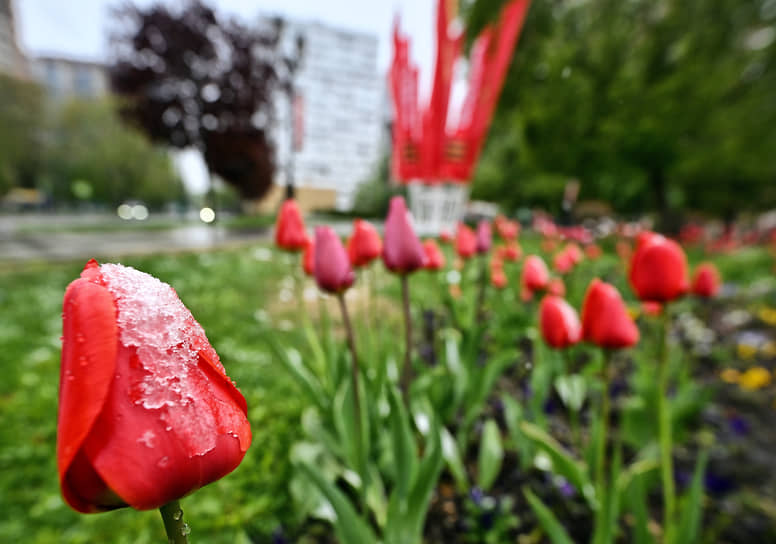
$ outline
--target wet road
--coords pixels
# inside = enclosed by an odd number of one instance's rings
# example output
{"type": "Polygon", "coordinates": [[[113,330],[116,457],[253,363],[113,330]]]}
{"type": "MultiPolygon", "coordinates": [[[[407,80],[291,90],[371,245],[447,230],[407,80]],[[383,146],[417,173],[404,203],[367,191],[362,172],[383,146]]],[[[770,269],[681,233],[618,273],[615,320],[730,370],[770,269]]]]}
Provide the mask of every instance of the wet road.
{"type": "Polygon", "coordinates": [[[120,220],[114,221],[110,217],[98,216],[1,215],[0,220],[0,261],[49,260],[63,260],[126,255],[150,254],[164,252],[203,250],[254,243],[269,239],[270,231],[241,231],[206,225],[202,223],[184,223],[181,227],[163,228],[122,228],[120,220]]]}
{"type": "MultiPolygon", "coordinates": [[[[13,262],[33,260],[63,260],[122,256],[184,251],[202,251],[211,249],[233,247],[272,240],[272,229],[258,230],[227,229],[221,226],[211,226],[200,222],[182,221],[180,226],[168,228],[175,218],[163,217],[157,220],[159,228],[147,228],[153,225],[152,221],[134,228],[114,216],[95,214],[63,215],[35,214],[22,214],[16,215],[0,214],[0,262],[13,262]]],[[[337,221],[332,225],[339,234],[346,235],[350,229],[350,221],[337,221]]],[[[316,221],[309,221],[310,232],[316,221]]]]}

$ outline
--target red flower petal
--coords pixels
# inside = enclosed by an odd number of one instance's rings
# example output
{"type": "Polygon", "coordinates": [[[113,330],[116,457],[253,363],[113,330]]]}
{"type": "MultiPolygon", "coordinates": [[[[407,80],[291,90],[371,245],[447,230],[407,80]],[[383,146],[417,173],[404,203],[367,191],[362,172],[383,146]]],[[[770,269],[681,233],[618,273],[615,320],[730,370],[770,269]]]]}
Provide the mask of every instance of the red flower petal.
{"type": "Polygon", "coordinates": [[[105,288],[82,278],[71,283],[65,294],[63,308],[63,341],[60,383],[57,446],[58,471],[65,499],[75,509],[83,512],[94,510],[71,489],[67,482],[66,475],[83,443],[93,426],[106,400],[114,373],[118,336],[116,324],[116,310],[111,293],[105,288]]]}

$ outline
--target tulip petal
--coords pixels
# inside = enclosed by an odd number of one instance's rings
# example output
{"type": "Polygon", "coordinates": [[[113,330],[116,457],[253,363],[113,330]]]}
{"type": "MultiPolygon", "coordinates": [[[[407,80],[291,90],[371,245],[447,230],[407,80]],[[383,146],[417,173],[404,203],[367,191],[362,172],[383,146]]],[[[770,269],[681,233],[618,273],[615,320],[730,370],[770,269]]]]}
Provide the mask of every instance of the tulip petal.
{"type": "MultiPolygon", "coordinates": [[[[139,510],[157,508],[227,474],[239,465],[247,448],[244,440],[250,441],[250,428],[241,407],[235,406],[233,393],[221,378],[210,379],[219,375],[210,364],[200,363],[199,368],[206,371],[190,373],[188,387],[193,394],[189,402],[151,409],[145,408],[130,394],[111,394],[83,447],[93,467],[108,487],[132,507],[139,510]],[[205,432],[214,446],[203,454],[192,454],[202,442],[205,432]]],[[[139,361],[135,348],[119,345],[114,386],[117,391],[128,391],[143,380],[145,371],[139,361]]]]}
{"type": "Polygon", "coordinates": [[[57,446],[58,471],[65,499],[75,509],[83,512],[92,510],[68,485],[66,475],[104,405],[114,373],[118,336],[115,318],[116,310],[111,293],[104,287],[84,279],[77,279],[68,286],[64,299],[63,341],[60,383],[57,446]]]}

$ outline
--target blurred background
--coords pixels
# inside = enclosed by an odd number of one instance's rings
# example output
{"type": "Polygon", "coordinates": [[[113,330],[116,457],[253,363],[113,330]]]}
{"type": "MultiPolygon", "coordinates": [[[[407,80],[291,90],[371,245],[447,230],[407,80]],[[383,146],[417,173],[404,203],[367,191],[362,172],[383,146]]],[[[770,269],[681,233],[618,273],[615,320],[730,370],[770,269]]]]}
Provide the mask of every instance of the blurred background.
{"type": "MultiPolygon", "coordinates": [[[[386,76],[391,56],[391,25],[399,12],[420,66],[421,97],[427,95],[433,64],[433,1],[377,2],[367,8],[356,2],[263,1],[175,2],[84,0],[62,3],[40,0],[0,0],[0,207],[7,256],[30,250],[10,235],[23,225],[28,233],[73,221],[113,228],[169,228],[230,218],[240,227],[262,227],[284,194],[294,194],[304,209],[380,217],[395,187],[389,173],[392,108],[386,76]]],[[[508,214],[539,207],[557,215],[571,186],[577,219],[614,213],[633,218],[652,212],[669,229],[691,219],[774,221],[757,215],[776,206],[776,66],[776,0],[649,0],[537,0],[531,6],[472,186],[472,199],[498,202],[508,214]]],[[[468,42],[499,12],[502,0],[463,0],[458,7],[468,42]]],[[[463,60],[455,73],[459,83],[467,77],[463,60]]]]}

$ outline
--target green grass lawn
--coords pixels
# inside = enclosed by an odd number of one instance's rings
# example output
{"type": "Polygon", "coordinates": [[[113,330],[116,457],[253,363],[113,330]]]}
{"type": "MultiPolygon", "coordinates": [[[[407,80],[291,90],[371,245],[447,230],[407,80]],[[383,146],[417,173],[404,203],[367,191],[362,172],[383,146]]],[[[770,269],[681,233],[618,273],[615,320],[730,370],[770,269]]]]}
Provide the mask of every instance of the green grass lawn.
{"type": "MultiPolygon", "coordinates": [[[[278,258],[273,254],[272,266],[266,261],[268,249],[252,248],[237,251],[124,259],[120,262],[150,273],[173,286],[208,334],[227,371],[246,397],[254,438],[245,460],[234,473],[182,502],[196,542],[240,542],[253,535],[270,533],[277,525],[290,522],[293,514],[286,484],[290,469],[287,459],[288,448],[297,435],[300,404],[286,375],[270,359],[266,342],[267,334],[284,335],[270,319],[282,319],[282,309],[276,309],[270,318],[263,309],[277,299],[279,282],[289,268],[277,265],[278,258]]],[[[48,543],[53,542],[115,542],[138,543],[164,541],[164,533],[157,511],[138,513],[127,508],[101,515],[80,515],[71,510],[61,499],[57,478],[55,451],[61,324],[61,301],[67,284],[78,276],[84,263],[68,263],[20,265],[0,270],[0,351],[3,355],[3,378],[0,382],[0,542],[48,543]]]]}

